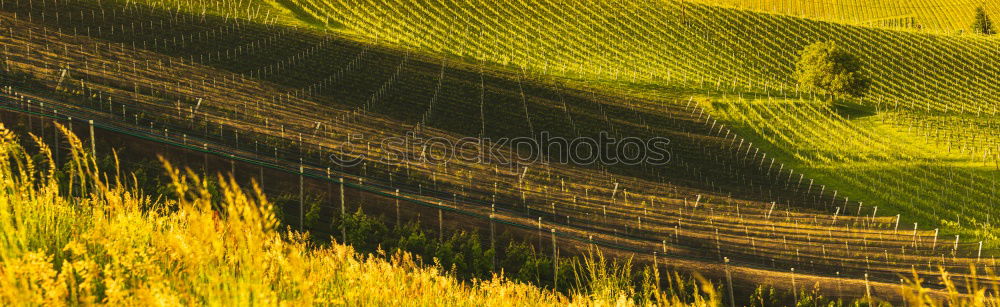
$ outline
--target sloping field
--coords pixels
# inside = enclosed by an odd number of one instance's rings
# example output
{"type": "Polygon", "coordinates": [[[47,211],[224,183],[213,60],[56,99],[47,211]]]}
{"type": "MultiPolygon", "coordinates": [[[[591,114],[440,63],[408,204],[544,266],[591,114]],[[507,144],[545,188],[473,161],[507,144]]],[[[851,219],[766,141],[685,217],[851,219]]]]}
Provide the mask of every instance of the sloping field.
{"type": "MultiPolygon", "coordinates": [[[[996,113],[997,71],[998,41],[988,38],[922,34],[860,27],[672,1],[607,2],[603,1],[574,1],[557,5],[545,1],[526,3],[445,2],[357,1],[353,2],[297,1],[297,6],[317,16],[329,17],[344,25],[341,30],[364,36],[368,40],[400,45],[418,50],[519,67],[538,74],[633,84],[670,84],[711,95],[773,97],[802,96],[791,77],[797,52],[811,42],[831,40],[860,57],[864,72],[874,80],[870,95],[857,102],[870,107],[863,112],[892,110],[925,113],[959,114],[994,117],[996,113]]],[[[786,125],[779,130],[801,135],[803,142],[824,143],[839,138],[852,141],[818,149],[768,137],[763,141],[780,151],[825,150],[831,155],[875,154],[855,159],[851,167],[869,169],[865,174],[842,175],[833,160],[795,157],[788,162],[807,161],[804,167],[821,168],[840,174],[827,181],[860,201],[869,201],[870,209],[880,205],[885,213],[902,212],[916,221],[977,234],[978,238],[991,238],[991,212],[981,210],[998,201],[991,191],[996,176],[987,168],[965,169],[966,164],[938,154],[937,147],[912,146],[913,142],[883,136],[885,131],[857,132],[867,125],[863,123],[847,130],[828,130],[838,124],[808,129],[816,121],[789,113],[785,122],[777,122],[766,116],[744,120],[758,126],[786,125]],[[911,186],[925,186],[939,181],[933,197],[911,186]],[[865,161],[903,161],[904,166],[888,162],[889,169],[865,161]],[[974,211],[962,226],[960,213],[974,211]],[[893,184],[895,188],[889,190],[872,183],[893,184]],[[900,155],[896,158],[878,157],[882,155],[900,155]]],[[[979,165],[996,160],[996,152],[978,145],[979,165]]],[[[945,12],[940,15],[959,16],[945,12]]]]}
{"type": "Polygon", "coordinates": [[[774,0],[763,1],[755,0],[695,0],[695,2],[734,8],[787,15],[864,26],[946,34],[969,33],[973,23],[976,9],[981,7],[992,16],[1000,16],[1000,2],[993,0],[976,1],[956,0],[929,0],[907,1],[881,0],[774,0]]]}
{"type": "Polygon", "coordinates": [[[343,30],[363,36],[366,40],[396,44],[417,50],[519,67],[534,73],[597,81],[615,81],[633,83],[675,84],[704,91],[758,93],[774,96],[792,96],[800,92],[792,78],[797,52],[807,45],[820,41],[833,41],[864,62],[862,71],[874,81],[866,104],[889,104],[915,110],[970,113],[980,111],[996,114],[997,96],[990,94],[1000,91],[995,72],[999,71],[1000,41],[988,38],[935,35],[875,29],[677,1],[652,0],[617,2],[591,0],[518,2],[470,1],[464,2],[348,1],[299,0],[294,3],[318,16],[325,16],[344,24],[343,30]]]}
{"type": "MultiPolygon", "coordinates": [[[[347,245],[316,246],[307,236],[282,234],[271,204],[259,190],[248,191],[233,180],[222,181],[218,192],[203,185],[209,179],[192,176],[178,169],[170,169],[174,190],[185,196],[175,200],[158,199],[131,187],[117,184],[130,179],[105,177],[76,136],[67,137],[72,154],[66,155],[77,169],[65,177],[25,172],[24,166],[40,161],[42,170],[56,162],[50,147],[35,152],[19,145],[13,133],[0,123],[0,209],[0,239],[0,277],[0,303],[7,305],[56,305],[81,302],[94,305],[230,305],[286,303],[300,305],[429,305],[506,306],[517,305],[560,306],[565,304],[604,305],[624,302],[620,295],[634,290],[607,284],[601,293],[565,295],[496,277],[485,281],[464,282],[443,273],[442,268],[420,266],[411,255],[398,254],[390,259],[360,254],[347,245]],[[68,183],[61,180],[84,180],[89,190],[86,197],[67,197],[58,192],[68,183]],[[392,290],[401,295],[384,295],[392,290]]],[[[709,286],[688,288],[689,293],[666,292],[656,301],[673,305],[707,306],[719,304],[719,296],[709,286]]],[[[591,279],[592,284],[607,283],[613,276],[591,279]]]]}
{"type": "MultiPolygon", "coordinates": [[[[885,121],[893,125],[899,130],[910,134],[914,137],[928,143],[935,149],[952,154],[957,154],[971,160],[983,162],[982,166],[989,166],[990,156],[995,156],[1000,150],[1000,119],[992,116],[972,116],[915,114],[907,112],[891,112],[886,115],[885,121]]],[[[993,162],[995,168],[996,158],[993,162]]]]}
{"type": "MultiPolygon", "coordinates": [[[[712,111],[727,122],[733,123],[746,135],[753,135],[759,144],[770,144],[781,161],[794,161],[794,167],[810,175],[823,176],[825,182],[841,182],[850,195],[862,195],[865,204],[842,209],[872,212],[879,206],[884,214],[900,213],[916,222],[928,223],[985,239],[989,242],[995,241],[995,204],[1000,203],[996,193],[999,171],[996,145],[988,142],[995,129],[987,127],[994,117],[968,117],[965,125],[934,128],[958,120],[951,118],[917,116],[907,113],[887,113],[851,119],[849,114],[840,114],[839,110],[819,101],[770,99],[741,100],[736,99],[712,103],[712,111]],[[984,128],[974,124],[984,120],[984,128]]],[[[901,226],[912,228],[913,224],[901,226]]]]}
{"type": "MultiPolygon", "coordinates": [[[[286,26],[255,13],[264,23],[173,9],[165,10],[125,2],[80,0],[38,5],[8,2],[0,5],[5,95],[8,106],[48,112],[54,107],[190,144],[223,145],[271,163],[300,166],[308,172],[370,185],[392,195],[492,219],[450,221],[482,228],[496,220],[536,229],[566,238],[561,248],[578,251],[597,244],[650,263],[659,258],[720,276],[724,256],[741,269],[738,280],[769,283],[786,288],[816,282],[829,292],[838,284],[838,295],[864,296],[863,277],[888,283],[875,285],[877,295],[894,296],[899,275],[940,276],[939,266],[964,278],[971,267],[996,269],[991,250],[969,240],[956,242],[927,227],[909,227],[909,219],[934,219],[935,202],[948,201],[948,214],[969,210],[976,223],[989,223],[992,210],[980,210],[996,197],[984,192],[992,177],[971,172],[943,175],[937,165],[949,156],[924,154],[904,143],[888,142],[869,127],[843,119],[834,109],[802,103],[759,104],[732,97],[794,96],[795,91],[787,74],[796,50],[814,40],[837,36],[864,57],[876,81],[874,106],[953,113],[992,112],[993,97],[960,95],[964,91],[996,92],[995,75],[987,71],[952,68],[933,75],[929,71],[960,63],[996,70],[994,41],[864,29],[690,4],[671,3],[666,7],[635,3],[629,15],[598,15],[597,2],[536,6],[458,6],[396,7],[402,3],[340,6],[339,2],[302,4],[288,11],[308,14],[352,34],[286,26]],[[560,137],[595,136],[605,131],[617,136],[670,137],[671,163],[663,166],[637,165],[600,166],[548,163],[503,164],[498,161],[431,163],[422,158],[436,153],[423,147],[379,143],[387,137],[404,137],[413,130],[421,137],[456,141],[463,137],[534,137],[541,130],[560,137]],[[905,187],[948,181],[951,186],[926,190],[939,195],[915,204],[905,203],[924,195],[905,187]],[[874,183],[881,184],[874,200],[846,198],[874,183]],[[328,157],[365,157],[361,165],[341,168],[328,157]],[[877,49],[910,51],[912,56],[888,57],[877,49]],[[396,153],[413,158],[400,163],[382,162],[396,153]],[[827,164],[848,166],[846,174],[823,169],[827,164]],[[707,93],[721,105],[707,104],[695,97],[707,93]],[[574,14],[532,12],[558,8],[574,14]],[[898,220],[891,211],[914,213],[898,220]],[[824,139],[826,130],[837,134],[835,140],[824,139]],[[405,10],[411,18],[393,18],[405,10]],[[732,131],[726,121],[741,126],[732,131]]],[[[477,156],[481,151],[461,148],[463,154],[477,156]]]]}
{"type": "MultiPolygon", "coordinates": [[[[423,51],[514,66],[539,74],[629,84],[671,85],[712,96],[800,97],[809,95],[800,91],[791,76],[798,50],[815,41],[834,41],[862,60],[864,72],[874,83],[868,96],[859,102],[868,113],[887,110],[995,118],[997,101],[1000,46],[995,39],[913,33],[861,27],[673,1],[608,2],[604,1],[574,1],[559,5],[544,1],[528,3],[433,2],[413,3],[399,1],[357,2],[297,1],[298,6],[316,15],[330,17],[345,25],[342,30],[364,36],[368,40],[401,45],[423,51]],[[404,12],[409,18],[393,18],[404,12]]],[[[910,147],[910,141],[894,140],[896,147],[892,153],[931,150],[903,161],[921,160],[919,168],[944,168],[926,171],[907,170],[896,176],[896,188],[912,196],[874,196],[887,190],[839,175],[826,182],[858,200],[912,217],[915,221],[953,229],[964,229],[980,238],[992,239],[989,212],[971,213],[962,227],[959,214],[998,202],[993,193],[982,193],[992,187],[995,176],[988,169],[953,172],[955,164],[946,157],[935,157],[937,147],[910,147]],[[910,186],[939,182],[942,173],[952,174],[939,191],[933,198],[910,186]],[[938,207],[948,214],[938,216],[938,207]]],[[[857,144],[838,143],[831,152],[848,155],[856,151],[881,151],[878,145],[886,143],[862,138],[857,144]]],[[[809,142],[827,142],[838,131],[820,128],[805,136],[809,142]]],[[[982,162],[996,159],[996,151],[980,145],[976,152],[982,162]]],[[[838,172],[828,159],[807,160],[806,164],[838,172]]],[[[798,152],[798,147],[764,140],[783,151],[798,152]]],[[[774,124],[767,116],[752,118],[754,125],[765,126],[774,124]]],[[[791,113],[789,121],[807,120],[791,113]]],[[[809,131],[797,125],[781,128],[809,131]]],[[[885,132],[878,131],[859,135],[877,136],[885,132]]],[[[851,140],[857,132],[840,136],[851,140]]],[[[880,174],[882,166],[870,171],[880,174]]]]}

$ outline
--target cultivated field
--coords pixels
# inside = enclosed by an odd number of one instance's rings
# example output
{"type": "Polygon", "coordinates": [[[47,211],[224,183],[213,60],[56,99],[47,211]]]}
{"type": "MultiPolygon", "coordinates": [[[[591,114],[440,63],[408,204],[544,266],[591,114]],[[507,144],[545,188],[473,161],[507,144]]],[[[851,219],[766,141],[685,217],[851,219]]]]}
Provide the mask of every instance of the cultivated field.
{"type": "Polygon", "coordinates": [[[964,34],[970,32],[969,25],[973,24],[975,8],[981,7],[991,14],[996,14],[1000,9],[1000,4],[996,1],[970,1],[932,0],[901,2],[880,0],[816,1],[792,0],[787,1],[777,0],[762,1],[746,0],[698,0],[697,2],[734,8],[802,17],[869,27],[881,27],[904,31],[912,31],[943,34],[964,34]]]}
{"type": "MultiPolygon", "coordinates": [[[[828,297],[875,297],[896,302],[905,297],[900,276],[921,275],[924,287],[939,288],[946,277],[962,288],[996,279],[976,272],[996,271],[996,188],[1000,159],[997,119],[1000,40],[985,36],[951,33],[972,19],[956,13],[885,7],[863,1],[853,5],[876,8],[860,14],[792,3],[733,3],[722,1],[428,1],[162,1],[150,2],[72,0],[0,2],[4,107],[49,115],[59,120],[88,119],[124,132],[261,165],[232,171],[265,186],[275,179],[264,175],[265,165],[394,199],[401,200],[438,211],[429,228],[465,228],[486,233],[498,222],[517,229],[543,253],[573,255],[598,246],[614,257],[631,257],[640,263],[699,273],[719,281],[729,275],[740,288],[763,284],[794,291],[815,285],[828,297]],[[535,138],[543,131],[555,137],[670,138],[671,162],[665,165],[590,165],[541,162],[508,164],[493,160],[432,163],[426,157],[443,154],[432,148],[380,142],[391,137],[438,138],[455,142],[463,138],[535,138]],[[872,79],[868,96],[831,103],[799,86],[793,75],[799,50],[817,41],[835,41],[863,63],[861,72],[872,79]],[[928,30],[898,29],[902,25],[868,21],[909,13],[928,30]],[[329,157],[363,158],[362,163],[347,167],[333,163],[329,157]],[[383,162],[399,155],[411,158],[401,162],[383,162]]],[[[283,209],[288,225],[322,233],[320,227],[305,227],[303,196],[283,209]]],[[[344,217],[344,197],[326,200],[320,213],[333,222],[344,217]]],[[[483,156],[481,149],[456,148],[458,155],[483,156]]],[[[516,156],[517,148],[502,147],[499,152],[516,156]]]]}

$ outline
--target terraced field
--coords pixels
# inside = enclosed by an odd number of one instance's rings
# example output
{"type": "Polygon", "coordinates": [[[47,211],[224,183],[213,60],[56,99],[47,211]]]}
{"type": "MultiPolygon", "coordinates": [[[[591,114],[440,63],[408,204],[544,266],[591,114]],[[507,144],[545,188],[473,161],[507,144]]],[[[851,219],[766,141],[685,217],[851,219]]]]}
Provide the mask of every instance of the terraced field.
{"type": "MultiPolygon", "coordinates": [[[[863,27],[675,1],[478,2],[279,1],[159,2],[151,6],[122,1],[71,0],[39,4],[28,2],[0,2],[4,103],[11,108],[89,118],[188,145],[219,148],[336,182],[344,180],[386,195],[488,219],[448,221],[453,226],[484,229],[496,221],[537,230],[540,251],[546,229],[563,252],[578,253],[597,245],[657,266],[665,258],[673,266],[720,277],[731,272],[722,259],[731,259],[738,285],[764,283],[788,290],[816,283],[831,296],[860,297],[870,292],[890,300],[898,300],[900,276],[919,272],[929,286],[938,286],[943,270],[963,286],[970,280],[995,281],[992,277],[972,276],[970,269],[996,271],[994,229],[998,152],[996,137],[998,41],[991,38],[936,35],[863,27]],[[379,142],[413,132],[420,137],[457,141],[464,137],[536,137],[542,130],[557,138],[595,137],[605,131],[616,137],[669,137],[672,161],[666,165],[593,165],[451,161],[442,165],[425,161],[434,149],[379,142]],[[870,97],[834,107],[797,88],[791,76],[798,50],[811,42],[835,40],[860,57],[874,82],[870,97]],[[364,158],[357,167],[335,165],[329,157],[364,158]],[[400,163],[382,162],[394,154],[413,158],[400,163]]],[[[283,208],[301,228],[303,207],[283,208]]],[[[339,216],[337,203],[324,203],[323,215],[339,216]]],[[[459,155],[482,156],[478,149],[459,148],[459,155]]],[[[263,170],[244,176],[268,183],[263,170]]],[[[517,148],[501,148],[510,156],[517,148]]]]}

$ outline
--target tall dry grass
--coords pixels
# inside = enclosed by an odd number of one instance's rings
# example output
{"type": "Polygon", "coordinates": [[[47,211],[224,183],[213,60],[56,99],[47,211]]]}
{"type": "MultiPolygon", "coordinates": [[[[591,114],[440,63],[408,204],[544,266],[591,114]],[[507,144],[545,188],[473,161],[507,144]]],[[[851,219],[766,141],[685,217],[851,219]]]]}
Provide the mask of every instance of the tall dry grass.
{"type": "Polygon", "coordinates": [[[976,279],[979,275],[991,276],[990,280],[997,280],[995,272],[988,270],[981,272],[974,266],[970,266],[970,275],[962,278],[964,287],[959,287],[946,269],[940,269],[940,275],[939,280],[945,291],[936,291],[922,286],[925,280],[914,272],[912,276],[904,277],[905,286],[902,291],[903,298],[907,306],[927,306],[931,307],[958,306],[981,307],[991,307],[1000,306],[1000,301],[996,296],[1000,291],[1000,284],[993,282],[983,282],[976,279]]]}

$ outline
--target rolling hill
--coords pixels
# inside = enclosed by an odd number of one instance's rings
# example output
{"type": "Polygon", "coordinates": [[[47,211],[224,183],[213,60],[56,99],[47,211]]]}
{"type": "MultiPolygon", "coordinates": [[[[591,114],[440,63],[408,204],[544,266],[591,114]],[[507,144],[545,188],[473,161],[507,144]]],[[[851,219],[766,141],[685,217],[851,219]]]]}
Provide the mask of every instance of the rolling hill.
{"type": "MultiPolygon", "coordinates": [[[[844,297],[877,296],[899,301],[899,275],[917,274],[939,278],[924,284],[937,287],[941,278],[995,281],[968,270],[995,270],[995,208],[1000,148],[996,142],[999,41],[992,37],[949,34],[965,17],[936,22],[941,31],[920,31],[868,24],[845,13],[813,17],[821,8],[797,6],[803,13],[717,2],[663,1],[335,1],[313,0],[250,1],[163,1],[149,2],[73,0],[43,3],[0,3],[5,108],[54,116],[57,120],[90,119],[125,132],[255,165],[231,171],[274,190],[294,186],[264,175],[265,166],[359,191],[355,205],[384,210],[393,199],[407,203],[425,225],[485,231],[499,223],[538,243],[540,251],[575,254],[597,245],[614,255],[657,266],[666,258],[670,266],[720,278],[736,270],[737,288],[766,284],[793,291],[808,283],[844,297]],[[426,157],[449,153],[383,140],[413,136],[457,143],[464,139],[536,138],[543,131],[554,137],[669,138],[671,161],[665,165],[557,163],[547,151],[540,160],[512,163],[486,159],[430,163],[426,157]],[[865,97],[831,102],[799,88],[793,74],[800,49],[818,41],[833,41],[858,57],[873,86],[865,97]],[[358,165],[340,166],[330,158],[361,159],[358,165]]],[[[326,198],[321,214],[335,220],[343,215],[345,196],[326,198]]],[[[291,224],[305,229],[302,202],[283,207],[291,224]]],[[[874,5],[864,20],[899,12],[874,5]]],[[[480,157],[479,148],[456,148],[452,154],[480,157]]],[[[520,149],[500,146],[499,152],[515,157],[520,149]]],[[[913,12],[923,24],[932,16],[913,12]]]]}

